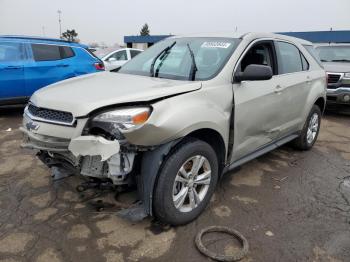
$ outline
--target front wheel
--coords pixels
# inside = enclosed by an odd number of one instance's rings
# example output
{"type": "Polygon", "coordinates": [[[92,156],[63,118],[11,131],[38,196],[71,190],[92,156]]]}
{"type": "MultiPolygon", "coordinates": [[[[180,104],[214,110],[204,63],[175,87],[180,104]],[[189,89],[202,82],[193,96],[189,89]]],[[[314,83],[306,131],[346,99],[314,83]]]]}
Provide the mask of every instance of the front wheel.
{"type": "Polygon", "coordinates": [[[313,105],[313,106],[304,125],[303,129],[299,137],[294,141],[294,145],[297,149],[302,150],[310,150],[316,141],[319,133],[321,121],[321,116],[322,116],[320,108],[316,105],[313,105]]]}
{"type": "Polygon", "coordinates": [[[217,184],[218,174],[218,160],[215,152],[210,145],[202,141],[195,139],[186,139],[184,142],[179,144],[165,161],[159,175],[155,190],[153,206],[155,216],[163,222],[173,225],[179,225],[188,223],[198,217],[208,204],[217,184]]]}

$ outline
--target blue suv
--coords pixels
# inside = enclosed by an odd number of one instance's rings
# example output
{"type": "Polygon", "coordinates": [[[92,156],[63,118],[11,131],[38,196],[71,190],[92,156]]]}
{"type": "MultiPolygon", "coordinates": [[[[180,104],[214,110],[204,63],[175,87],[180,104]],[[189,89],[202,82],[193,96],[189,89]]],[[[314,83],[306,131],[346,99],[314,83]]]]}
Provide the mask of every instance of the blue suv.
{"type": "Polygon", "coordinates": [[[80,44],[57,39],[42,38],[15,36],[0,36],[0,106],[4,105],[19,104],[26,103],[29,97],[37,90],[52,83],[80,75],[102,71],[104,70],[104,66],[102,62],[89,51],[87,46],[80,44]]]}

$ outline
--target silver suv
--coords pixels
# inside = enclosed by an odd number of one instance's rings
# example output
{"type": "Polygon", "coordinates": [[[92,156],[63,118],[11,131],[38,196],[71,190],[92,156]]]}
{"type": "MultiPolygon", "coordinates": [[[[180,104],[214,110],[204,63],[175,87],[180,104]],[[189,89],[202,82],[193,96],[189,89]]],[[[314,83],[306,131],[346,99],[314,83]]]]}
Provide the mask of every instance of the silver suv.
{"type": "Polygon", "coordinates": [[[104,183],[111,182],[115,188],[127,185],[137,185],[140,202],[121,213],[131,218],[152,215],[164,222],[176,225],[188,223],[197,217],[207,205],[221,176],[228,171],[290,141],[301,150],[309,150],[316,141],[326,100],[326,73],[306,48],[312,48],[312,43],[280,35],[255,33],[241,35],[209,35],[172,37],[158,43],[126,64],[117,72],[106,72],[79,77],[57,83],[36,92],[25,109],[22,129],[25,139],[23,147],[37,150],[39,158],[50,168],[61,174],[79,174],[104,183]]]}
{"type": "Polygon", "coordinates": [[[324,44],[316,46],[316,49],[327,73],[328,77],[327,104],[331,105],[338,104],[346,105],[350,105],[350,44],[324,44]]]}

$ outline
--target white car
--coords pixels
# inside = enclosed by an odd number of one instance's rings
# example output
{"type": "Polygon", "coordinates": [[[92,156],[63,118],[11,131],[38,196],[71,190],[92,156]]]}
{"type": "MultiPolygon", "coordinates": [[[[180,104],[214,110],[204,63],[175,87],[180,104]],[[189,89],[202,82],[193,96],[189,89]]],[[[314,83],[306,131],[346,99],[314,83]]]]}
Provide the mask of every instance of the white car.
{"type": "Polygon", "coordinates": [[[115,69],[121,66],[134,57],[140,53],[144,51],[140,49],[126,48],[122,48],[124,49],[119,49],[111,52],[100,57],[103,62],[104,62],[106,71],[110,71],[115,69]]]}
{"type": "MultiPolygon", "coordinates": [[[[218,181],[223,174],[292,140],[296,148],[309,151],[316,142],[326,101],[326,74],[322,67],[311,54],[312,43],[281,35],[259,33],[237,34],[174,36],[159,42],[127,63],[116,73],[103,72],[66,80],[41,89],[35,92],[25,110],[22,131],[24,135],[23,147],[36,150],[39,159],[55,172],[65,175],[78,174],[105,183],[109,182],[115,189],[133,185],[137,188],[140,202],[118,214],[136,220],[151,214],[166,224],[177,225],[188,223],[200,215],[209,202],[218,181]]],[[[83,191],[95,186],[96,182],[79,186],[78,190],[83,191]]]]}

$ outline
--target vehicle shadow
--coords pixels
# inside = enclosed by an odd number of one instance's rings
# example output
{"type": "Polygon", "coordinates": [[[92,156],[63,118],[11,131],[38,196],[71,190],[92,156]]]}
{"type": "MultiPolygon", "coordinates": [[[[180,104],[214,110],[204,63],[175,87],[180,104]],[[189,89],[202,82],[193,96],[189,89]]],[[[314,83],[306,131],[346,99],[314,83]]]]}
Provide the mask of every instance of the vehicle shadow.
{"type": "Polygon", "coordinates": [[[338,116],[336,117],[347,119],[350,115],[350,106],[331,106],[333,107],[327,106],[325,112],[325,116],[338,116]]]}
{"type": "Polygon", "coordinates": [[[7,107],[1,108],[0,106],[0,117],[13,118],[17,118],[22,116],[23,115],[24,107],[23,105],[19,106],[7,107]]]}

